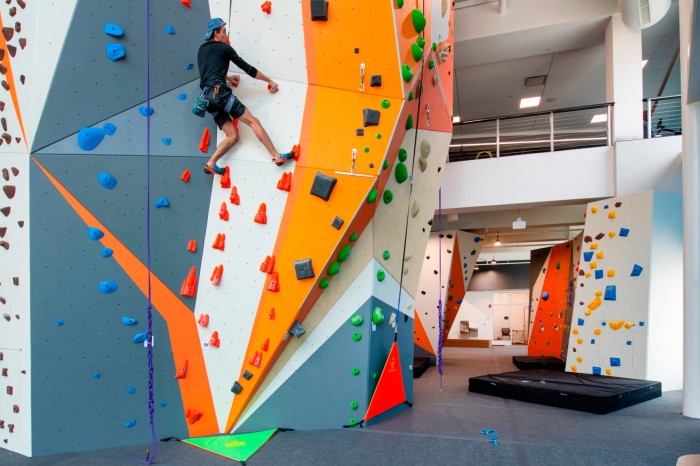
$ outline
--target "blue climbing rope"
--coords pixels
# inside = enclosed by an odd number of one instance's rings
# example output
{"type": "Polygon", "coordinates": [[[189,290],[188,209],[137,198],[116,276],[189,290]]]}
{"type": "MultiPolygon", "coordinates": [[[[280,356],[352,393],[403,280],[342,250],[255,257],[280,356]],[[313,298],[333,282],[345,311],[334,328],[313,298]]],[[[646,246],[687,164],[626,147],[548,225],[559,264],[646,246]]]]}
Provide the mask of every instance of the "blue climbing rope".
{"type": "MultiPolygon", "coordinates": [[[[148,465],[155,463],[157,458],[157,440],[154,421],[154,367],[153,363],[152,306],[151,267],[151,246],[150,187],[151,153],[150,149],[151,135],[151,112],[147,112],[147,138],[146,157],[147,165],[146,196],[146,239],[147,261],[147,297],[148,301],[147,310],[147,350],[148,372],[148,418],[151,431],[151,450],[146,452],[146,459],[133,461],[148,465]]],[[[146,107],[150,110],[150,0],[146,0],[146,82],[146,107]]]]}
{"type": "Polygon", "coordinates": [[[440,375],[440,389],[443,390],[443,374],[442,355],[444,332],[442,293],[442,269],[441,265],[442,253],[441,241],[442,237],[441,218],[441,190],[440,188],[438,198],[438,245],[439,249],[438,256],[439,260],[438,275],[439,282],[438,287],[439,298],[438,303],[438,337],[437,360],[438,371],[440,375]]]}

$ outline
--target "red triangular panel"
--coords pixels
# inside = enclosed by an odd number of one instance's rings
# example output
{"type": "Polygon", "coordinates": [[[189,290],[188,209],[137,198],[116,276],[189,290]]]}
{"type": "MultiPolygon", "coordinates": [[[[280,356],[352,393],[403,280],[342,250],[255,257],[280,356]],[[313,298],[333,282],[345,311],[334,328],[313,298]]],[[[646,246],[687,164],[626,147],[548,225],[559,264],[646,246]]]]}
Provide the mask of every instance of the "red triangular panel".
{"type": "Polygon", "coordinates": [[[364,417],[365,421],[385,412],[394,407],[406,401],[398,348],[397,343],[394,342],[391,349],[385,366],[380,377],[378,384],[370,402],[368,409],[364,417]]]}
{"type": "Polygon", "coordinates": [[[433,355],[437,354],[433,348],[429,338],[420,318],[418,312],[414,310],[414,344],[415,344],[428,352],[433,355]]]}

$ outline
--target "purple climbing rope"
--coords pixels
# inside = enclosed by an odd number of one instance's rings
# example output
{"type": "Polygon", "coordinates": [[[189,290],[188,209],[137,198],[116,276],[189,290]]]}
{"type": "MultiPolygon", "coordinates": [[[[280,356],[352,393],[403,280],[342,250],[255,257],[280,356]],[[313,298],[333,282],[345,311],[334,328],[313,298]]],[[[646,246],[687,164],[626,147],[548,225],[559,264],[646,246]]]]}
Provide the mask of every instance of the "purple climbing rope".
{"type": "Polygon", "coordinates": [[[438,337],[437,360],[438,371],[440,375],[440,389],[443,390],[443,374],[442,355],[444,331],[442,296],[442,273],[441,261],[442,255],[441,240],[442,236],[441,219],[441,188],[439,191],[438,222],[438,236],[439,250],[438,254],[439,262],[438,274],[439,282],[438,290],[439,294],[438,307],[438,337]]]}
{"type": "MultiPolygon", "coordinates": [[[[151,252],[150,181],[150,161],[151,153],[150,149],[151,135],[151,112],[149,111],[146,118],[147,126],[147,138],[146,157],[147,165],[146,196],[146,225],[147,275],[147,339],[148,381],[148,418],[151,431],[152,446],[150,451],[146,451],[146,460],[133,460],[136,462],[149,465],[155,463],[157,458],[157,440],[154,421],[154,367],[153,363],[152,308],[151,267],[151,252]]],[[[147,77],[146,90],[146,107],[150,110],[150,0],[146,0],[146,57],[147,61],[146,72],[147,77]]]]}

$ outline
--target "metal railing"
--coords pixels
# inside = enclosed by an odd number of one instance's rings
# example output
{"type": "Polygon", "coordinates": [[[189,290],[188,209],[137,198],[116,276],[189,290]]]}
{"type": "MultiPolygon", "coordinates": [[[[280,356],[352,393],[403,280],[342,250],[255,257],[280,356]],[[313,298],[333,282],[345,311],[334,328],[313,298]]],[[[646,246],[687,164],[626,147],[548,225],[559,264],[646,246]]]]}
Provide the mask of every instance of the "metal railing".
{"type": "Polygon", "coordinates": [[[585,106],[545,112],[539,112],[495,118],[465,121],[454,124],[452,141],[449,152],[449,162],[516,155],[532,153],[575,149],[610,145],[612,112],[614,103],[606,103],[598,105],[585,106]]]}
{"type": "Polygon", "coordinates": [[[669,96],[644,99],[644,138],[653,138],[677,135],[682,134],[682,127],[681,110],[682,104],[680,95],[669,96]],[[651,114],[651,118],[647,117],[651,114]]]}

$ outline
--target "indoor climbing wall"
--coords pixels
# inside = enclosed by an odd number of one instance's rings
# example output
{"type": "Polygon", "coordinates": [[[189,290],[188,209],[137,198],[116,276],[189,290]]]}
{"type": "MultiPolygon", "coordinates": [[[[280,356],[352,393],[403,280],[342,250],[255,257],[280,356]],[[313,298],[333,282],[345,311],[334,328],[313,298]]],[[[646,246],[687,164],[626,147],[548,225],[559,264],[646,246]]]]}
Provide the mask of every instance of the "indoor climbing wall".
{"type": "MultiPolygon", "coordinates": [[[[566,326],[567,316],[571,314],[572,308],[573,279],[572,274],[573,241],[568,241],[549,248],[546,261],[540,272],[544,277],[541,283],[541,290],[538,297],[534,301],[535,312],[533,321],[531,323],[532,328],[528,344],[528,356],[550,356],[561,359],[565,356],[566,350],[563,346],[565,333],[569,331],[566,326]]],[[[530,254],[536,255],[542,253],[541,249],[530,254]]]]}
{"type": "Polygon", "coordinates": [[[2,174],[0,250],[16,267],[0,271],[0,347],[3,389],[0,393],[0,445],[30,456],[146,442],[150,437],[148,418],[148,309],[151,302],[155,421],[158,437],[189,437],[273,427],[333,428],[377,422],[411,403],[415,295],[452,129],[452,7],[445,2],[385,0],[381,5],[317,1],[253,2],[212,0],[151,3],[148,25],[145,2],[134,0],[72,0],[56,4],[11,0],[0,7],[6,51],[2,55],[2,174]],[[227,169],[224,176],[204,174],[202,166],[223,136],[208,115],[201,119],[190,112],[200,85],[195,56],[210,17],[224,17],[236,52],[279,84],[279,92],[270,94],[264,82],[244,76],[235,92],[266,129],[280,153],[295,149],[295,159],[278,168],[249,127],[239,123],[240,141],[218,164],[227,169]]]}
{"type": "Polygon", "coordinates": [[[483,238],[471,233],[454,230],[448,230],[441,232],[435,232],[430,235],[423,261],[416,301],[415,345],[434,357],[437,353],[439,333],[438,302],[442,301],[443,315],[443,343],[455,323],[459,321],[458,314],[483,244],[483,238]]]}
{"type": "Polygon", "coordinates": [[[682,325],[682,305],[676,297],[682,295],[679,289],[682,263],[680,201],[678,197],[670,194],[649,191],[638,194],[590,203],[587,208],[583,243],[581,249],[579,273],[566,363],[568,371],[662,381],[665,390],[681,388],[682,365],[676,356],[682,353],[679,331],[682,325]]]}

